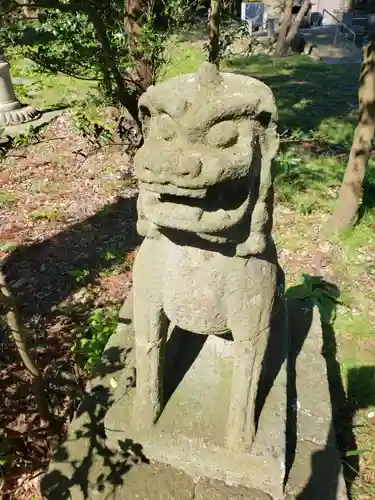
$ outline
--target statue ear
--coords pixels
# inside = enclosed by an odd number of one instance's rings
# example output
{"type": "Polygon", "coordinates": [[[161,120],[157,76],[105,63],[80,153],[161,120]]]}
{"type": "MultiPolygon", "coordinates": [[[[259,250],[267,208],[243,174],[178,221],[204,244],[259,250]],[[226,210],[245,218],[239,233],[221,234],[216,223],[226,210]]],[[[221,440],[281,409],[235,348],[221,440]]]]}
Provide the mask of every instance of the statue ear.
{"type": "Polygon", "coordinates": [[[260,254],[266,250],[267,245],[272,229],[273,182],[272,169],[272,162],[277,152],[279,144],[279,137],[276,131],[276,124],[270,123],[268,127],[260,132],[259,140],[261,161],[260,177],[259,194],[252,212],[251,217],[250,234],[246,241],[236,246],[236,255],[243,257],[260,254]]]}

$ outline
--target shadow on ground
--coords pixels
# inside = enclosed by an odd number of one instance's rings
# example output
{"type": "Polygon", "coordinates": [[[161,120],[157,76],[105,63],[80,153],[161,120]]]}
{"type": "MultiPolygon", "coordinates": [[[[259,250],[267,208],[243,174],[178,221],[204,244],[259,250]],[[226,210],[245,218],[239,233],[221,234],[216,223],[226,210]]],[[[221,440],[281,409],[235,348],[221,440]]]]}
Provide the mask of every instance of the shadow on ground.
{"type": "MultiPolygon", "coordinates": [[[[134,443],[130,438],[121,444],[121,452],[113,453],[105,445],[104,415],[113,401],[110,389],[104,385],[97,384],[78,410],[76,423],[83,419],[78,427],[73,421],[70,433],[71,439],[79,441],[74,445],[78,450],[78,458],[69,454],[73,444],[64,443],[54,457],[54,464],[58,464],[44,478],[42,484],[44,493],[49,500],[69,498],[69,489],[74,488],[79,490],[83,498],[88,499],[93,491],[113,494],[123,487],[126,475],[135,463],[148,463],[142,451],[142,443],[134,443]],[[82,454],[82,445],[87,450],[82,454]]],[[[332,443],[337,440],[343,458],[347,450],[357,449],[353,433],[353,415],[358,408],[373,404],[375,390],[374,367],[364,367],[350,371],[348,376],[349,390],[348,398],[343,387],[339,364],[337,360],[335,335],[333,329],[323,324],[323,354],[327,372],[331,406],[333,419],[329,427],[326,445],[313,454],[308,468],[310,475],[303,489],[296,498],[300,500],[311,500],[319,498],[326,500],[336,500],[341,469],[341,465],[332,443]],[[373,384],[367,383],[370,378],[373,384]]],[[[295,403],[298,397],[296,379],[296,361],[302,350],[312,324],[313,314],[313,304],[309,299],[289,301],[290,319],[295,326],[289,358],[288,400],[289,404],[287,443],[287,463],[289,472],[293,465],[297,444],[297,417],[295,403]]],[[[100,377],[105,378],[133,361],[130,352],[122,352],[114,345],[108,349],[100,366],[100,377]]],[[[191,334],[182,331],[179,337],[171,338],[168,348],[174,361],[181,353],[181,344],[191,339],[191,334]]],[[[346,471],[348,490],[358,470],[358,457],[352,456],[346,471]]],[[[194,360],[186,358],[176,377],[175,385],[166,389],[169,396],[182,380],[186,371],[194,360]]],[[[198,357],[203,341],[194,342],[194,355],[198,357]]],[[[129,377],[126,382],[132,387],[135,383],[135,378],[129,377]]],[[[132,328],[131,319],[125,323],[127,328],[132,328]]]]}
{"type": "Polygon", "coordinates": [[[41,486],[44,497],[50,500],[63,500],[71,498],[71,492],[75,491],[76,498],[91,499],[93,492],[101,498],[110,498],[122,487],[126,473],[136,464],[149,462],[142,452],[142,446],[129,439],[119,442],[119,452],[113,452],[106,447],[105,441],[104,417],[108,407],[111,403],[110,389],[98,385],[96,390],[86,396],[84,403],[79,408],[76,418],[81,424],[79,428],[71,433],[71,440],[77,441],[77,455],[73,456],[71,452],[74,447],[69,447],[64,444],[58,449],[54,456],[54,463],[62,466],[62,470],[58,467],[54,468],[43,477],[41,486]]]}
{"type": "MultiPolygon", "coordinates": [[[[340,365],[337,359],[337,349],[335,333],[331,325],[321,321],[322,333],[322,352],[325,362],[329,389],[332,419],[329,427],[326,446],[320,450],[313,453],[310,466],[311,470],[310,476],[304,488],[297,496],[297,500],[311,500],[317,498],[328,500],[336,500],[339,492],[339,478],[342,470],[340,461],[335,454],[335,442],[338,447],[343,461],[347,451],[357,449],[356,442],[353,430],[353,417],[356,410],[349,405],[347,395],[344,388],[341,374],[340,365]]],[[[297,387],[296,373],[297,359],[301,352],[312,324],[314,303],[307,298],[302,300],[288,299],[289,320],[291,327],[291,343],[288,374],[288,401],[287,434],[286,475],[285,482],[287,482],[295,459],[298,445],[297,428],[297,410],[299,398],[297,387]]],[[[359,467],[358,456],[352,456],[344,462],[344,474],[349,498],[352,482],[358,476],[359,467]]],[[[337,287],[329,283],[335,290],[335,296],[339,297],[340,293],[337,287]]],[[[310,377],[315,377],[313,372],[310,377]]],[[[292,287],[289,291],[297,287],[292,287]]]]}
{"type": "Polygon", "coordinates": [[[26,319],[34,315],[42,315],[48,313],[52,308],[86,283],[95,279],[100,271],[113,266],[116,260],[106,260],[105,256],[108,251],[115,255],[118,262],[139,245],[141,240],[136,231],[136,199],[119,198],[116,203],[106,206],[93,216],[69,227],[65,230],[39,243],[18,247],[3,263],[3,272],[22,312],[26,319]],[[77,274],[81,271],[88,273],[84,280],[77,280],[77,274]]]}
{"type": "MultiPolygon", "coordinates": [[[[323,119],[330,118],[345,118],[345,121],[355,123],[355,117],[347,119],[350,112],[358,109],[358,86],[360,70],[360,64],[329,66],[323,63],[313,62],[308,58],[302,56],[291,58],[278,69],[279,60],[260,56],[252,56],[250,57],[236,57],[225,61],[226,66],[233,72],[258,78],[268,85],[275,94],[280,116],[280,121],[285,128],[293,128],[300,129],[307,133],[318,128],[323,119]]],[[[347,139],[350,144],[352,139],[352,131],[350,128],[347,139]]]]}

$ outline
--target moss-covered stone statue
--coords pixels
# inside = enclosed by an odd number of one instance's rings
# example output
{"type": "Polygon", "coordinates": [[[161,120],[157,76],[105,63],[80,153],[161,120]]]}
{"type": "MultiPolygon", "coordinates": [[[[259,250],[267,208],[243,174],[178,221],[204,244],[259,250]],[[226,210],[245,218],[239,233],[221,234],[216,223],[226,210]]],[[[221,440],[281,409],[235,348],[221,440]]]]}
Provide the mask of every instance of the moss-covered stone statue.
{"type": "Polygon", "coordinates": [[[283,280],[271,235],[273,195],[271,163],[278,148],[275,101],[269,88],[257,80],[240,75],[219,73],[215,66],[205,63],[196,74],[177,77],[148,89],[139,101],[140,113],[144,129],[144,143],[134,159],[139,183],[137,231],[145,237],[136,256],[133,273],[134,286],[121,310],[117,333],[110,338],[102,358],[103,374],[94,381],[91,396],[105,402],[104,432],[109,452],[102,445],[103,430],[96,430],[96,410],[73,422],[60,461],[71,460],[71,464],[59,463],[58,453],[43,483],[51,485],[48,500],[62,499],[55,485],[66,484],[73,500],[81,500],[82,485],[90,493],[83,498],[146,499],[197,499],[201,500],[245,498],[249,500],[324,499],[347,500],[339,453],[335,447],[331,406],[322,343],[319,314],[302,301],[287,302],[282,296],[283,280]],[[85,472],[92,456],[96,460],[85,477],[77,477],[77,462],[85,472]],[[104,494],[104,486],[119,489],[113,496],[104,494]],[[128,457],[141,459],[129,471],[128,457]],[[94,442],[101,444],[99,452],[93,453],[94,442]],[[110,461],[119,456],[116,467],[110,461]],[[61,473],[69,479],[63,484],[61,473]]]}
{"type": "Polygon", "coordinates": [[[236,345],[231,399],[227,430],[227,445],[234,449],[250,447],[254,436],[254,408],[262,363],[269,338],[271,315],[277,291],[277,263],[271,235],[273,200],[271,162],[278,148],[279,140],[275,130],[276,106],[271,90],[262,83],[251,78],[230,74],[220,74],[214,65],[204,64],[196,75],[186,75],[149,89],[140,99],[140,111],[146,141],[134,159],[140,190],[138,204],[138,231],[145,237],[134,264],[134,322],[136,341],[136,362],[137,382],[135,411],[142,416],[140,425],[152,425],[163,411],[163,361],[169,323],[197,334],[216,335],[232,333],[236,345]]]}

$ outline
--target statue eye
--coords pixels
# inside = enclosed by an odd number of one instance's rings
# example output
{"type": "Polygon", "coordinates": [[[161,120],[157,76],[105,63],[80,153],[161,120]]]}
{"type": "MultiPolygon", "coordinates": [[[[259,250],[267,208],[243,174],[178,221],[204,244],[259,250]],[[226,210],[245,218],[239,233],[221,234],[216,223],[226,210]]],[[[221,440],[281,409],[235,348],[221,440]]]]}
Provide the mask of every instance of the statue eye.
{"type": "Polygon", "coordinates": [[[220,148],[226,148],[234,146],[236,143],[238,138],[238,134],[237,123],[230,121],[226,121],[213,125],[208,132],[206,138],[209,145],[220,148]]]}
{"type": "Polygon", "coordinates": [[[156,125],[157,129],[157,135],[158,139],[162,139],[166,141],[169,141],[176,137],[176,131],[175,124],[173,120],[168,114],[162,114],[158,116],[156,125]]]}
{"type": "Polygon", "coordinates": [[[145,138],[148,136],[149,132],[151,116],[151,112],[150,111],[146,106],[142,105],[141,105],[139,109],[139,114],[142,125],[142,132],[145,138]]]}

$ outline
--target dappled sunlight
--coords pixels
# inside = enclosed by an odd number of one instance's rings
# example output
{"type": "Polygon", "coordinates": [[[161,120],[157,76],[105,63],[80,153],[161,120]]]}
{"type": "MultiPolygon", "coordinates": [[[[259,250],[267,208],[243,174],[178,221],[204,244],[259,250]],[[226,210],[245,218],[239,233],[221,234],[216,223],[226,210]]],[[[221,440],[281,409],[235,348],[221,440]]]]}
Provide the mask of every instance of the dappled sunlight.
{"type": "MultiPolygon", "coordinates": [[[[30,331],[30,348],[46,379],[50,404],[66,421],[59,431],[62,436],[82,397],[88,380],[94,372],[106,379],[101,398],[95,392],[90,394],[88,405],[81,406],[77,414],[83,424],[81,434],[73,427],[68,438],[85,440],[87,458],[69,456],[63,444],[57,456],[62,468],[52,472],[46,483],[61,499],[80,473],[88,480],[88,469],[95,464],[94,455],[105,465],[105,473],[90,478],[98,494],[116,494],[135,464],[146,464],[141,442],[121,441],[119,453],[110,453],[104,445],[104,413],[112,401],[118,374],[133,353],[131,348],[120,350],[116,344],[106,351],[106,357],[96,364],[109,338],[114,342],[118,313],[132,286],[132,267],[141,239],[136,230],[137,209],[132,157],[127,155],[123,143],[113,141],[118,116],[107,101],[98,101],[97,83],[42,72],[35,65],[15,57],[11,75],[29,79],[30,83],[17,85],[17,92],[35,106],[70,105],[73,115],[66,114],[37,135],[29,134],[19,148],[1,151],[0,204],[3,239],[0,243],[2,266],[23,318],[30,331]],[[104,142],[91,154],[90,148],[95,140],[104,142]],[[97,130],[110,134],[111,140],[105,141],[97,130]],[[73,480],[67,479],[72,469],[73,480]]],[[[305,283],[314,283],[319,290],[297,298],[300,313],[311,319],[311,298],[318,305],[321,290],[329,290],[334,307],[323,315],[326,363],[331,383],[337,388],[343,428],[339,432],[342,453],[349,451],[351,446],[375,448],[374,422],[368,420],[367,413],[375,407],[375,339],[375,155],[370,156],[358,224],[353,228],[340,234],[326,233],[325,222],[334,209],[348,158],[358,115],[357,103],[359,64],[329,66],[300,55],[283,58],[259,56],[226,58],[221,65],[222,70],[258,78],[272,89],[278,106],[280,147],[274,163],[275,195],[274,231],[280,265],[286,273],[287,296],[295,293],[305,272],[305,283]],[[362,420],[363,428],[356,428],[356,417],[362,420]]],[[[15,428],[14,441],[18,447],[14,464],[23,463],[28,471],[45,471],[53,448],[61,436],[57,434],[47,439],[45,428],[35,428],[35,408],[24,371],[7,336],[7,329],[1,323],[0,334],[2,368],[0,382],[3,391],[1,401],[6,424],[15,428]],[[27,441],[30,429],[43,444],[37,449],[27,441]],[[29,459],[35,452],[35,461],[29,459]]],[[[165,51],[166,65],[157,81],[196,71],[208,55],[203,51],[205,28],[172,37],[165,51]]],[[[79,485],[80,494],[87,495],[89,483],[79,485]]],[[[359,461],[355,454],[351,462],[357,474],[359,461]]],[[[135,382],[134,374],[126,380],[133,387],[135,382]]],[[[369,464],[370,487],[375,483],[369,464]]],[[[167,397],[175,390],[169,387],[167,397]]],[[[364,458],[370,463],[368,451],[364,458]]]]}
{"type": "Polygon", "coordinates": [[[301,56],[292,56],[282,59],[274,59],[263,56],[235,57],[225,62],[225,66],[232,71],[258,78],[265,82],[274,92],[279,109],[279,114],[282,127],[300,128],[306,132],[317,129],[323,119],[331,117],[345,118],[356,104],[357,98],[358,79],[360,64],[330,66],[301,56]],[[304,106],[298,106],[299,102],[303,102],[304,106]],[[336,88],[340,88],[340,92],[336,92],[336,88]]]}

